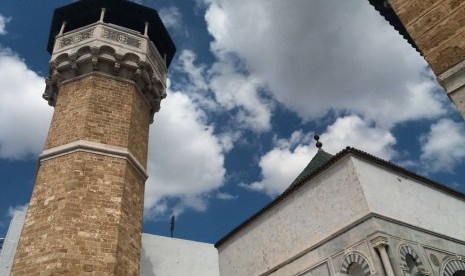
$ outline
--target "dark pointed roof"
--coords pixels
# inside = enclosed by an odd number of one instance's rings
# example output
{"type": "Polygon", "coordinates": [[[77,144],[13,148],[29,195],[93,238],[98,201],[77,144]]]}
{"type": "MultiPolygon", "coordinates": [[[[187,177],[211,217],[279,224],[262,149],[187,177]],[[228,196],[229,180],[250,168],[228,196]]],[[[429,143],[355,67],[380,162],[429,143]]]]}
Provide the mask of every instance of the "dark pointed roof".
{"type": "Polygon", "coordinates": [[[368,0],[369,2],[385,19],[391,25],[399,32],[399,34],[403,36],[414,49],[422,55],[423,55],[421,51],[417,46],[415,42],[405,28],[401,21],[398,17],[395,12],[390,5],[387,0],[368,0]]]}
{"type": "Polygon", "coordinates": [[[156,10],[138,4],[127,0],[81,0],[59,8],[54,11],[48,43],[47,49],[49,53],[52,53],[55,40],[55,36],[59,33],[63,21],[67,21],[65,32],[72,30],[97,22],[99,20],[102,7],[106,9],[104,22],[113,24],[144,33],[145,22],[149,23],[148,35],[150,39],[155,45],[162,57],[166,55],[167,68],[173,59],[176,49],[174,44],[159,16],[156,10]]]}
{"type": "Polygon", "coordinates": [[[360,150],[351,147],[347,147],[318,166],[316,165],[330,154],[327,153],[321,154],[312,166],[310,165],[316,157],[315,156],[305,170],[310,167],[306,174],[301,173],[288,189],[260,210],[231,231],[218,241],[214,246],[217,248],[264,213],[287,198],[291,194],[299,188],[306,184],[310,180],[324,171],[346,156],[352,155],[371,163],[384,167],[385,169],[393,171],[420,182],[425,185],[444,192],[448,194],[465,200],[465,194],[457,191],[448,187],[443,184],[434,181],[414,173],[406,169],[388,161],[384,160],[360,150]]]}
{"type": "Polygon", "coordinates": [[[316,171],[322,166],[329,160],[334,156],[324,151],[323,149],[319,148],[317,154],[313,157],[309,163],[305,168],[284,192],[284,193],[289,190],[293,189],[293,187],[306,180],[307,179],[316,171]]]}

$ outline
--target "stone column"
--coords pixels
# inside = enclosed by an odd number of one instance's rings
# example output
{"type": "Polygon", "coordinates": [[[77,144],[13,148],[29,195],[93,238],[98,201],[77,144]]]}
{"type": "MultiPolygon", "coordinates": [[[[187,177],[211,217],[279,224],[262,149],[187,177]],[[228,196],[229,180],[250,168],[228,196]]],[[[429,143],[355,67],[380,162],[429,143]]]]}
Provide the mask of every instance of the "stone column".
{"type": "Polygon", "coordinates": [[[374,248],[377,249],[380,254],[381,259],[387,276],[395,276],[391,263],[388,256],[387,251],[386,249],[388,245],[387,238],[386,238],[382,236],[379,236],[371,240],[371,242],[374,248]]]}

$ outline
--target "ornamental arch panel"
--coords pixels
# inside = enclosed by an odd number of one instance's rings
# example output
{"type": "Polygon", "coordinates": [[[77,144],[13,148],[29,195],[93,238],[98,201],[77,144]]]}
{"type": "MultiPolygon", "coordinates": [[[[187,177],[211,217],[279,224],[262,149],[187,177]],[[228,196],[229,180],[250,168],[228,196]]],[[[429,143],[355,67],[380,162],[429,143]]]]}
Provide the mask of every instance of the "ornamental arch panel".
{"type": "Polygon", "coordinates": [[[362,276],[367,276],[371,275],[371,271],[370,266],[366,258],[362,254],[358,253],[349,253],[343,260],[340,272],[345,275],[349,275],[349,272],[351,265],[355,264],[359,265],[362,271],[362,276]]]}
{"type": "Polygon", "coordinates": [[[463,274],[464,271],[465,273],[465,261],[464,261],[460,259],[453,259],[448,261],[447,261],[444,266],[440,275],[445,276],[455,276],[455,274],[459,274],[457,275],[463,274]],[[458,272],[460,273],[455,273],[458,272]]]}

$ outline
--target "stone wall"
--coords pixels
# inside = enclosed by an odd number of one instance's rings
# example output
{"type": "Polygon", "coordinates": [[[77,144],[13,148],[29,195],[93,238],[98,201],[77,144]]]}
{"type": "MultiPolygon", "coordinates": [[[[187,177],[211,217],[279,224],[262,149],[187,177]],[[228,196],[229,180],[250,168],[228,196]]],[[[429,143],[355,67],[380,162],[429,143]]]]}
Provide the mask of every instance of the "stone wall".
{"type": "Polygon", "coordinates": [[[389,2],[396,13],[436,74],[438,76],[447,70],[465,59],[465,2],[461,0],[389,0],[389,2]]]}
{"type": "Polygon", "coordinates": [[[70,143],[74,141],[83,140],[126,148],[145,166],[147,158],[148,138],[150,115],[150,108],[133,84],[115,79],[107,76],[95,75],[90,75],[79,80],[66,83],[61,86],[49,132],[45,145],[45,149],[49,149],[70,143]]]}
{"type": "Polygon", "coordinates": [[[464,119],[465,119],[465,1],[461,0],[389,0],[389,2],[418,47],[438,78],[438,80],[445,89],[464,119]]]}
{"type": "Polygon", "coordinates": [[[26,220],[18,247],[11,275],[139,275],[144,186],[146,177],[144,173],[150,115],[150,110],[133,84],[110,77],[96,74],[83,77],[62,85],[59,92],[51,127],[40,162],[26,220]],[[92,142],[91,148],[69,147],[74,143],[84,142],[92,142]]]}

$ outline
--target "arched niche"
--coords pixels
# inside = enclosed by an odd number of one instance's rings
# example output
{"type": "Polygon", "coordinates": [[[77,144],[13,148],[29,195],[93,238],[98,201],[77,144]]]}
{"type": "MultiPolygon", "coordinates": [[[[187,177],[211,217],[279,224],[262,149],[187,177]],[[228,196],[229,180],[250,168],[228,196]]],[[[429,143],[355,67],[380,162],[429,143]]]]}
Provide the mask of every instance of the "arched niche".
{"type": "Polygon", "coordinates": [[[358,253],[351,253],[346,256],[345,257],[342,263],[341,270],[340,269],[341,274],[352,276],[367,276],[371,275],[371,271],[370,266],[367,260],[362,254],[358,253]]]}

